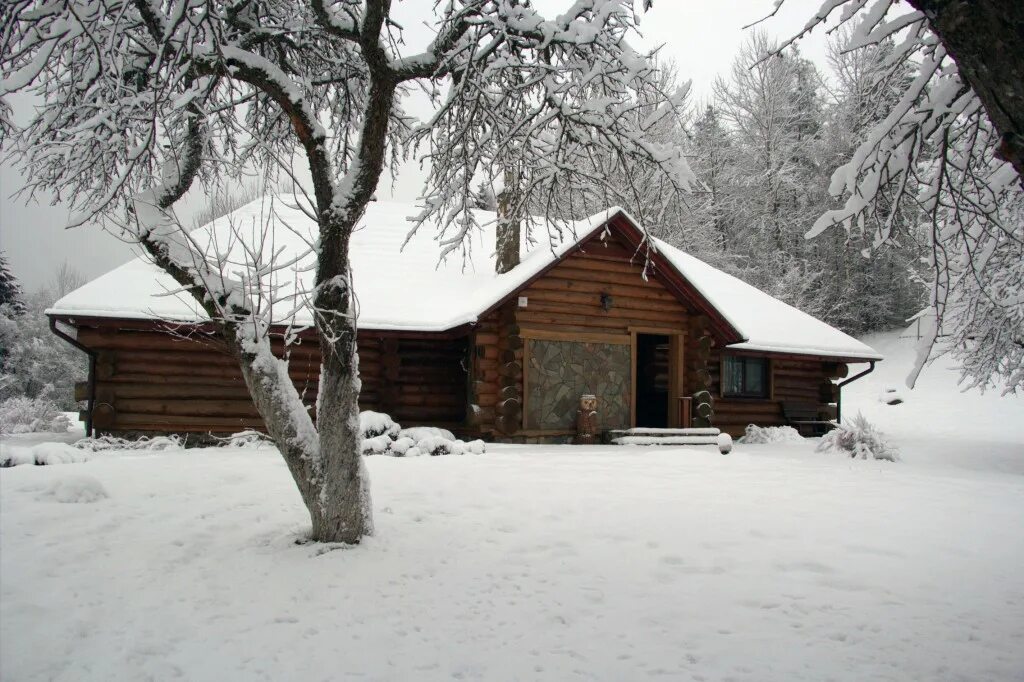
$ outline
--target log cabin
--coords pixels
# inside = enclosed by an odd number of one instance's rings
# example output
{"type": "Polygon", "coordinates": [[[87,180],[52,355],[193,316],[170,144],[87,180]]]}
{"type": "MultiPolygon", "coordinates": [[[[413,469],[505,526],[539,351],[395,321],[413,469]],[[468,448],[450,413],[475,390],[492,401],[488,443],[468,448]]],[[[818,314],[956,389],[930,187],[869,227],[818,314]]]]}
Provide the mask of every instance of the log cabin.
{"type": "MultiPolygon", "coordinates": [[[[658,239],[649,237],[624,210],[613,208],[581,221],[561,223],[526,222],[519,236],[520,250],[508,272],[495,271],[495,214],[478,215],[484,227],[471,234],[464,248],[440,259],[437,237],[426,225],[407,239],[416,206],[393,202],[373,202],[350,242],[357,310],[361,408],[389,413],[399,424],[442,426],[461,436],[508,442],[566,442],[573,436],[580,394],[596,394],[601,428],[713,426],[736,436],[749,424],[812,426],[838,418],[841,384],[852,363],[872,365],[882,357],[861,342],[658,239]]],[[[157,267],[141,257],[102,276],[62,298],[48,311],[52,330],[90,356],[89,380],[76,386],[76,398],[87,403],[83,417],[92,432],[127,436],[161,434],[222,435],[263,427],[236,364],[214,336],[204,313],[157,267]]],[[[300,254],[316,228],[296,205],[261,199],[190,233],[195,242],[226,245],[259,239],[264,253],[300,254]]],[[[288,357],[290,377],[312,410],[318,391],[319,351],[308,310],[296,303],[310,274],[301,257],[292,269],[276,271],[266,283],[283,312],[272,332],[275,352],[288,357]]]]}

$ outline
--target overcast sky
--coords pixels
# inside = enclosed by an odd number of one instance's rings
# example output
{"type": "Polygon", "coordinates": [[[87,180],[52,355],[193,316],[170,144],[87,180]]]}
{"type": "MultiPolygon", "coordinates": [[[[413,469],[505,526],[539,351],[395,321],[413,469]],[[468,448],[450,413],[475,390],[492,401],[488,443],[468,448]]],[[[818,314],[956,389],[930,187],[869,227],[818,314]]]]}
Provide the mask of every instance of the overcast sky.
{"type": "MultiPolygon", "coordinates": [[[[50,205],[50,196],[42,196],[29,203],[13,196],[25,183],[15,168],[0,165],[0,247],[6,254],[12,269],[27,291],[35,290],[47,282],[58,265],[66,260],[90,279],[134,257],[132,248],[96,226],[87,226],[67,231],[68,212],[64,207],[50,205]]],[[[653,9],[642,17],[641,30],[647,47],[662,45],[663,55],[676,60],[681,78],[692,80],[694,96],[699,100],[708,97],[715,76],[726,73],[746,34],[742,27],[764,16],[773,6],[772,0],[656,0],[653,9]]],[[[820,0],[787,0],[779,14],[760,26],[770,35],[785,38],[796,33],[820,5],[820,0]]],[[[405,0],[397,5],[400,18],[411,34],[410,51],[430,35],[416,26],[419,12],[430,12],[434,0],[405,0]]],[[[421,174],[411,166],[394,183],[386,182],[377,193],[379,197],[413,201],[418,196],[421,174]]],[[[799,45],[803,54],[824,68],[825,38],[820,28],[799,45]]],[[[552,15],[567,3],[563,0],[535,0],[535,6],[545,11],[550,5],[552,15]]],[[[202,202],[202,197],[194,197],[183,210],[185,216],[202,202]]],[[[26,104],[22,101],[20,107],[23,114],[26,104]]]]}

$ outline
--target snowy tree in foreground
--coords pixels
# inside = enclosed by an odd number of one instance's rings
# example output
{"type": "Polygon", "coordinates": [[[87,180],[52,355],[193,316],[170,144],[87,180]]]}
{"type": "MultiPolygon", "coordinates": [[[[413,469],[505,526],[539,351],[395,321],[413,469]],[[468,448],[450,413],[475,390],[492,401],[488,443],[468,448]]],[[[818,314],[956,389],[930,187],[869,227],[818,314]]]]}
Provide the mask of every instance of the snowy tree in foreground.
{"type": "Polygon", "coordinates": [[[844,207],[824,214],[808,233],[812,237],[835,225],[858,230],[872,217],[880,227],[874,237],[876,247],[901,236],[892,228],[904,205],[913,202],[927,218],[931,254],[933,323],[924,341],[911,386],[931,351],[951,352],[961,361],[967,384],[985,386],[997,378],[1005,379],[1007,392],[1024,387],[1024,103],[1024,54],[1018,28],[1024,24],[1024,4],[1016,0],[980,0],[969,3],[909,0],[910,12],[894,0],[826,0],[801,35],[839,14],[839,26],[855,25],[847,50],[870,49],[889,40],[894,45],[879,73],[879,80],[901,78],[906,64],[916,64],[916,73],[883,119],[870,128],[850,160],[833,175],[831,193],[847,197],[844,207]]]}
{"type": "Polygon", "coordinates": [[[430,169],[420,223],[437,222],[442,253],[457,250],[474,223],[472,187],[509,169],[522,173],[514,195],[521,207],[588,191],[596,183],[612,195],[628,191],[581,161],[594,152],[629,163],[641,159],[656,162],[679,187],[689,175],[677,153],[646,141],[645,131],[677,106],[672,97],[658,91],[656,73],[647,58],[627,46],[638,12],[631,0],[576,0],[565,14],[546,20],[525,0],[446,0],[433,4],[435,36],[422,52],[406,55],[401,27],[392,19],[390,0],[75,0],[9,0],[0,8],[0,95],[29,90],[41,103],[26,127],[15,126],[5,105],[0,129],[29,179],[28,192],[46,189],[78,210],[78,223],[98,217],[115,222],[203,308],[238,361],[257,408],[288,465],[311,515],[314,540],[355,542],[372,530],[367,479],[360,458],[355,310],[349,265],[349,240],[387,165],[416,147],[425,150],[430,169]],[[277,169],[292,178],[292,157],[301,158],[313,181],[302,205],[320,228],[309,249],[315,257],[315,285],[297,305],[312,307],[323,361],[315,422],[289,379],[286,362],[271,354],[271,324],[283,321],[269,281],[295,264],[281,261],[259,240],[247,246],[244,262],[227,262],[224,244],[205,249],[192,241],[175,218],[173,206],[198,180],[209,189],[242,167],[277,169]],[[436,106],[431,119],[420,125],[402,113],[401,98],[413,86],[425,89],[436,106]],[[633,114],[641,102],[651,113],[639,122],[633,114]]]}

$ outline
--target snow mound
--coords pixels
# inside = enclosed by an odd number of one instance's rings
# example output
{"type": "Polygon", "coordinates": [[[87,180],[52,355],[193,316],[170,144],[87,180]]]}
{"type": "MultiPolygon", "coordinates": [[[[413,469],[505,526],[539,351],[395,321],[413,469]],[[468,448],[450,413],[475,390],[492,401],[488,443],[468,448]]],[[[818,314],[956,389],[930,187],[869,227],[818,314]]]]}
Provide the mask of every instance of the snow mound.
{"type": "Polygon", "coordinates": [[[901,404],[905,401],[904,396],[902,391],[896,388],[890,387],[886,387],[879,393],[878,400],[880,402],[887,405],[897,405],[901,404]]]}
{"type": "Polygon", "coordinates": [[[885,435],[869,422],[862,414],[858,414],[852,421],[843,423],[823,437],[816,449],[819,452],[843,452],[853,458],[883,460],[896,462],[899,458],[897,448],[889,443],[885,435]]]}
{"type": "Polygon", "coordinates": [[[361,451],[363,455],[384,454],[387,452],[392,442],[388,435],[379,435],[371,437],[364,437],[362,441],[361,451]]]}
{"type": "Polygon", "coordinates": [[[31,465],[42,466],[86,462],[89,458],[88,454],[66,443],[54,442],[45,442],[26,449],[9,448],[0,459],[0,468],[4,468],[22,465],[31,465]]]}
{"type": "Polygon", "coordinates": [[[411,448],[415,448],[415,440],[408,437],[400,437],[391,443],[390,446],[391,453],[395,456],[406,456],[411,448]]]}
{"type": "Polygon", "coordinates": [[[399,425],[394,422],[390,416],[386,414],[368,410],[360,413],[360,430],[364,439],[368,439],[386,435],[392,440],[397,438],[401,429],[399,425]]]}
{"type": "Polygon", "coordinates": [[[363,438],[361,448],[362,455],[383,455],[397,457],[407,457],[476,454],[484,454],[486,447],[482,439],[468,442],[457,439],[450,430],[434,427],[412,427],[403,429],[386,414],[370,411],[365,411],[360,414],[360,424],[363,438]]]}
{"type": "Polygon", "coordinates": [[[796,429],[790,426],[760,427],[750,423],[745,430],[745,434],[738,442],[745,444],[761,444],[788,443],[803,442],[803,438],[796,429]]]}
{"type": "Polygon", "coordinates": [[[733,439],[728,433],[720,433],[717,438],[717,444],[721,454],[729,454],[733,447],[733,439]]]}
{"type": "Polygon", "coordinates": [[[430,427],[420,426],[401,429],[399,436],[409,438],[416,442],[429,437],[439,437],[448,440],[457,440],[452,432],[446,429],[435,427],[430,427]]]}
{"type": "Polygon", "coordinates": [[[75,476],[65,476],[53,481],[49,487],[40,495],[38,499],[52,499],[61,503],[85,504],[97,502],[110,496],[100,481],[94,477],[83,475],[75,476]]]}

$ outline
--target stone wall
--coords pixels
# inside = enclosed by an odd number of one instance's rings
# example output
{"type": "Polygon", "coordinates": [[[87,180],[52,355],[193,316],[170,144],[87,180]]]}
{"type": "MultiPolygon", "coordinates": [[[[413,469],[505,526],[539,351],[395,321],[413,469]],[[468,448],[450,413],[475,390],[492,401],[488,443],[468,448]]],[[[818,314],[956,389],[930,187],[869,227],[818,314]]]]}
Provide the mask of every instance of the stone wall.
{"type": "Polygon", "coordinates": [[[598,397],[598,412],[602,429],[628,428],[630,424],[631,360],[631,347],[627,344],[619,344],[529,339],[526,375],[526,430],[574,429],[580,394],[591,393],[598,397]]]}

